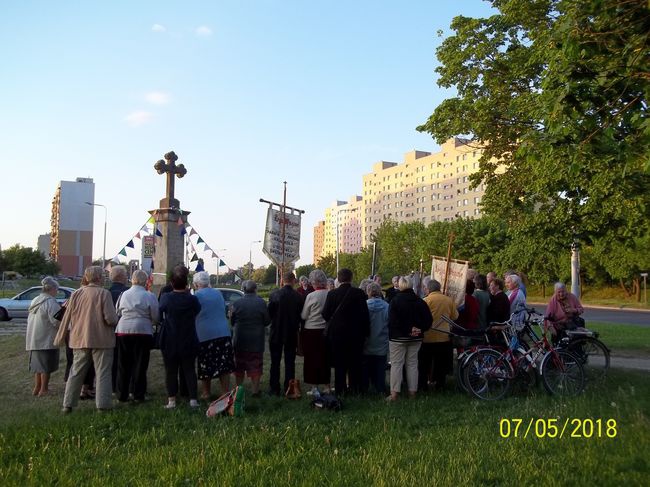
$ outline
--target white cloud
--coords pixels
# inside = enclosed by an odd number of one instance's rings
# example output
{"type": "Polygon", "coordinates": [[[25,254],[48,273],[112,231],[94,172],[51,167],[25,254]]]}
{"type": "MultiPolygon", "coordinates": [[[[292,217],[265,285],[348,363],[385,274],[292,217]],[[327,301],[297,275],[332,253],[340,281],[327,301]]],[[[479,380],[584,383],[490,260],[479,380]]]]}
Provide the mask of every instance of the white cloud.
{"type": "Polygon", "coordinates": [[[163,92],[159,92],[155,91],[153,92],[146,93],[145,97],[146,101],[152,104],[157,105],[164,105],[170,102],[170,97],[169,93],[163,92]]]}
{"type": "Polygon", "coordinates": [[[153,114],[149,112],[140,110],[129,113],[124,119],[130,126],[134,127],[138,127],[150,122],[153,118],[153,114]]]}
{"type": "Polygon", "coordinates": [[[209,27],[205,26],[200,26],[195,29],[195,34],[200,37],[209,37],[211,36],[213,32],[209,27]]]}
{"type": "Polygon", "coordinates": [[[166,28],[162,25],[158,24],[154,24],[151,28],[152,31],[155,32],[166,32],[166,28]]]}

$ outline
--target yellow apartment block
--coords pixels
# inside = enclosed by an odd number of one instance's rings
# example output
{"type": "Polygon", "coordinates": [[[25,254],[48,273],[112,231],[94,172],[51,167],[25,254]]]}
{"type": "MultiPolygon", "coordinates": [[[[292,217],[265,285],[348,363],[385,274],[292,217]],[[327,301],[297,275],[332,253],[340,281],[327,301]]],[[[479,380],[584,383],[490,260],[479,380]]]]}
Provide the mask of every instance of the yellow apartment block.
{"type": "MultiPolygon", "coordinates": [[[[399,223],[417,221],[427,224],[436,221],[448,221],[461,217],[476,217],[480,215],[479,203],[484,192],[484,185],[470,190],[469,176],[478,170],[481,153],[479,149],[470,145],[463,139],[453,138],[446,141],[439,152],[433,153],[416,150],[406,153],[402,163],[380,161],[373,165],[371,172],[362,177],[362,197],[355,196],[348,201],[337,201],[325,210],[324,237],[320,255],[334,254],[336,250],[336,232],[338,228],[339,251],[350,253],[359,252],[361,248],[370,244],[370,238],[384,220],[390,219],[399,223]]],[[[316,245],[314,249],[315,263],[317,252],[316,245]]]]}

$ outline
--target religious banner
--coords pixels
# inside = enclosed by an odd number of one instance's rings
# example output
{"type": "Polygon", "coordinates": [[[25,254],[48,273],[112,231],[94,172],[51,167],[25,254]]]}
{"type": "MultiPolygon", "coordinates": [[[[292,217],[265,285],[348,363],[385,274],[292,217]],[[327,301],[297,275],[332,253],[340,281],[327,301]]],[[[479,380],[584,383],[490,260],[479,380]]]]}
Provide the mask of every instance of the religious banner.
{"type": "Polygon", "coordinates": [[[469,267],[469,262],[455,259],[450,259],[449,264],[445,257],[433,256],[432,261],[431,277],[441,283],[441,286],[447,296],[451,297],[457,307],[464,304],[465,294],[467,279],[467,274],[469,267]]]}
{"type": "Polygon", "coordinates": [[[268,208],[263,251],[279,268],[284,260],[284,264],[290,264],[297,261],[300,257],[299,252],[300,238],[301,216],[300,214],[285,213],[286,220],[284,246],[284,258],[283,260],[282,229],[282,211],[270,207],[268,208]]]}

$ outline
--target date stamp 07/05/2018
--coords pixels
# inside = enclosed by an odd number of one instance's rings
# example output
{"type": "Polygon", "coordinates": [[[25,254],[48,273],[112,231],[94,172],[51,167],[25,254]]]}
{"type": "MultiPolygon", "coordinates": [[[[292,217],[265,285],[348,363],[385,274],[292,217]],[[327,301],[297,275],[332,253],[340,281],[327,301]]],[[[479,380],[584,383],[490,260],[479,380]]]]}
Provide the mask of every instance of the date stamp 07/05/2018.
{"type": "Polygon", "coordinates": [[[504,418],[499,420],[499,435],[503,438],[615,438],[618,434],[618,424],[615,419],[567,418],[563,419],[553,418],[531,418],[527,420],[522,418],[504,418]]]}

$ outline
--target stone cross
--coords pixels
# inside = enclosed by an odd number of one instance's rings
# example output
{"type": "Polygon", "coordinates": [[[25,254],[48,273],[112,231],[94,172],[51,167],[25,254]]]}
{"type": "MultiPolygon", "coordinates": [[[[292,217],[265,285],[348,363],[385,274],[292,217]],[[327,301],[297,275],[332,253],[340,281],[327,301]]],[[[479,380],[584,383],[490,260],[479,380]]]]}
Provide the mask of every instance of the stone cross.
{"type": "Polygon", "coordinates": [[[175,163],[178,159],[178,157],[173,151],[164,155],[164,157],[167,162],[160,160],[154,165],[154,169],[160,174],[166,174],[166,197],[161,202],[161,208],[165,207],[169,208],[178,207],[179,203],[174,196],[174,177],[182,178],[187,172],[187,171],[183,164],[176,165],[175,163]]]}

